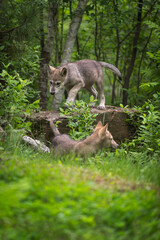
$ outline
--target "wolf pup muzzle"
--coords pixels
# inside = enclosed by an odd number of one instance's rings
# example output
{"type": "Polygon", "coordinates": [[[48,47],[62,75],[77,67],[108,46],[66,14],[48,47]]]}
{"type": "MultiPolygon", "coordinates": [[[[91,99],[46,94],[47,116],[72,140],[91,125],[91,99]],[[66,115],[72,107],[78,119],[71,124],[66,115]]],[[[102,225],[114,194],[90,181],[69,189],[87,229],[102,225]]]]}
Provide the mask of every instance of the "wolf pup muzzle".
{"type": "Polygon", "coordinates": [[[50,94],[53,95],[55,94],[55,91],[51,91],[50,94]]]}

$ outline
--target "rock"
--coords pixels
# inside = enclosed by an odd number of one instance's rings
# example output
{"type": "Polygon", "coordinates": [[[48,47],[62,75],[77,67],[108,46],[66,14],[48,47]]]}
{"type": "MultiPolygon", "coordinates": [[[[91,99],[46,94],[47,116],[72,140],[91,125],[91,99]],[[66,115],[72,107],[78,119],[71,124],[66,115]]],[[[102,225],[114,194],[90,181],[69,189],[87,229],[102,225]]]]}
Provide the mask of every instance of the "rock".
{"type": "MultiPolygon", "coordinates": [[[[133,126],[132,126],[126,121],[129,117],[124,111],[121,107],[106,106],[106,109],[102,110],[100,110],[96,108],[92,108],[91,111],[93,113],[97,113],[97,123],[100,119],[102,121],[103,125],[107,123],[109,124],[109,130],[112,134],[116,142],[119,143],[123,142],[126,139],[130,139],[134,137],[136,130],[133,126]]],[[[51,130],[49,125],[49,121],[52,120],[55,124],[57,121],[61,121],[58,128],[61,133],[66,133],[67,135],[69,131],[69,127],[67,125],[67,121],[68,123],[67,117],[61,117],[59,113],[58,112],[54,113],[49,111],[40,111],[42,112],[35,113],[32,115],[30,120],[33,124],[32,125],[32,131],[35,138],[41,139],[47,143],[51,142],[52,137],[53,139],[53,134],[51,130]]],[[[137,113],[132,110],[128,109],[128,111],[129,111],[136,114],[137,113]]]]}
{"type": "MultiPolygon", "coordinates": [[[[134,137],[136,130],[136,129],[127,122],[127,119],[129,119],[129,115],[124,112],[124,109],[120,108],[121,107],[106,106],[106,108],[105,110],[101,110],[95,109],[93,108],[91,112],[96,113],[98,114],[97,119],[97,121],[101,120],[103,124],[103,125],[107,123],[109,124],[109,130],[113,136],[116,142],[117,141],[119,143],[123,142],[125,139],[129,139],[134,137]]],[[[127,109],[128,111],[136,114],[135,110],[127,109]]]]}
{"type": "Polygon", "coordinates": [[[40,139],[44,142],[44,141],[49,144],[51,141],[53,137],[53,134],[51,130],[49,125],[49,121],[51,120],[55,123],[58,121],[62,121],[60,122],[62,123],[58,124],[60,132],[63,133],[68,133],[69,131],[69,127],[67,127],[67,117],[61,117],[59,112],[54,113],[50,111],[40,111],[40,112],[32,114],[31,118],[29,119],[32,123],[31,130],[32,128],[32,132],[35,138],[39,138],[40,139]]]}

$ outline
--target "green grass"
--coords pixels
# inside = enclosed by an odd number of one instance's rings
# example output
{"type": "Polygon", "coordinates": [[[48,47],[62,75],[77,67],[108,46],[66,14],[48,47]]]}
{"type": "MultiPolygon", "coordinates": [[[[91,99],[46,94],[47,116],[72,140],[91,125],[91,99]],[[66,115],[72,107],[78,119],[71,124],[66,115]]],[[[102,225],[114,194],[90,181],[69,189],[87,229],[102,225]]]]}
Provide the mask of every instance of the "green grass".
{"type": "Polygon", "coordinates": [[[160,240],[160,200],[159,196],[160,174],[160,167],[157,158],[150,159],[143,153],[127,153],[122,149],[112,153],[101,152],[94,157],[91,157],[85,162],[80,158],[70,155],[63,158],[55,159],[52,154],[44,154],[35,152],[30,148],[20,144],[15,148],[16,142],[12,145],[2,146],[0,158],[0,239],[8,240],[12,239],[17,240],[31,239],[36,240],[98,240],[126,240],[130,239],[139,240],[143,239],[156,240],[160,240]]]}

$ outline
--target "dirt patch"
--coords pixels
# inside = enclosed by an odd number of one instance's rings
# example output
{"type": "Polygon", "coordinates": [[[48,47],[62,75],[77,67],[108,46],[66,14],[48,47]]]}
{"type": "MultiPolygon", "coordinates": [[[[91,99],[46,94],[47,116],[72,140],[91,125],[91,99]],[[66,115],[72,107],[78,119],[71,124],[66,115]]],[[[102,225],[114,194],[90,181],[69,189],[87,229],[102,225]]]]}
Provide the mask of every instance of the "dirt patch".
{"type": "MultiPolygon", "coordinates": [[[[117,176],[118,177],[111,177],[105,178],[98,176],[97,175],[94,179],[95,183],[105,188],[114,189],[115,189],[121,192],[130,191],[136,190],[139,189],[145,188],[145,185],[141,183],[131,182],[128,181],[117,176]]],[[[150,188],[151,190],[151,186],[147,186],[149,190],[150,188]]]]}
{"type": "Polygon", "coordinates": [[[98,188],[111,190],[115,191],[114,190],[121,192],[136,191],[134,190],[144,189],[150,191],[150,190],[154,190],[158,191],[158,189],[154,186],[150,184],[146,184],[139,182],[132,181],[128,181],[127,179],[122,178],[119,176],[118,175],[114,176],[110,176],[109,174],[105,176],[100,176],[98,172],[93,172],[88,169],[79,169],[77,172],[77,168],[71,167],[64,167],[63,165],[61,166],[63,175],[69,180],[70,184],[73,183],[73,184],[78,181],[79,182],[89,182],[92,184],[90,185],[93,190],[98,188]]]}

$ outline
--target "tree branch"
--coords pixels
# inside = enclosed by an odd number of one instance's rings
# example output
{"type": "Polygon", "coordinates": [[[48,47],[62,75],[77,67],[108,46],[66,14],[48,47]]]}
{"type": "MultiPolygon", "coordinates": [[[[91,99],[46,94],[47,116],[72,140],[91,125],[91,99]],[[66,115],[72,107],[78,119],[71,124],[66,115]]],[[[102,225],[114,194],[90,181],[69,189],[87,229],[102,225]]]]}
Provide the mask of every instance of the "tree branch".
{"type": "MultiPolygon", "coordinates": [[[[132,30],[128,32],[124,38],[120,41],[120,44],[124,42],[130,35],[130,34],[134,33],[133,32],[137,27],[138,23],[134,26],[133,26],[132,30]]],[[[152,10],[154,6],[154,5],[159,1],[155,0],[148,11],[146,13],[142,19],[142,22],[152,10]]]]}
{"type": "Polygon", "coordinates": [[[13,28],[6,31],[0,31],[0,34],[5,34],[5,35],[10,33],[17,29],[21,28],[26,22],[27,20],[27,16],[24,20],[24,22],[18,26],[13,28]]]}

